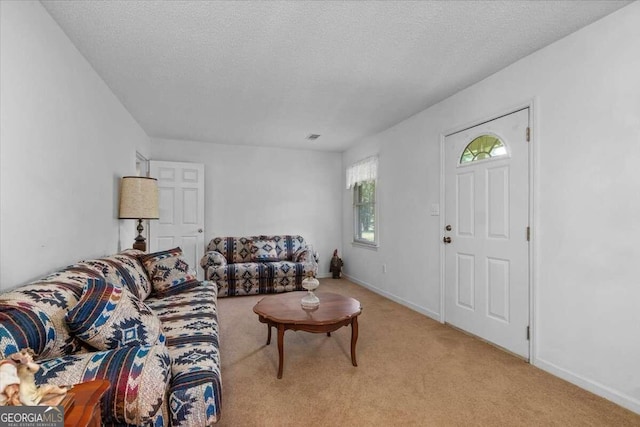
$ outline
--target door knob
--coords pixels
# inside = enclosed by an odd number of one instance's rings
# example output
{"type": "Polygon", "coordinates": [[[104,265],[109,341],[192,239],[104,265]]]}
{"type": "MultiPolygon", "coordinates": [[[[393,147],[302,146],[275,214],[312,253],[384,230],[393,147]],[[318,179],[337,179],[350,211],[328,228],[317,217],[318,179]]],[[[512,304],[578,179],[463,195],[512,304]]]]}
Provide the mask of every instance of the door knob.
{"type": "Polygon", "coordinates": [[[200,227],[197,231],[199,232],[197,233],[203,233],[203,229],[201,228],[200,227]]]}
{"type": "Polygon", "coordinates": [[[446,236],[443,238],[443,242],[446,244],[450,244],[452,241],[451,237],[446,236]]]}

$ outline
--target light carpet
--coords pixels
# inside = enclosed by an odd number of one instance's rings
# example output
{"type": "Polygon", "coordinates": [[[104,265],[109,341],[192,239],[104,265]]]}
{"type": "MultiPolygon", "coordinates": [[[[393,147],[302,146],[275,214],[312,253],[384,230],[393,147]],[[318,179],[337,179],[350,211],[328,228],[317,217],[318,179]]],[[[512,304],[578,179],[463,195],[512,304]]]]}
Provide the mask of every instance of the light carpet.
{"type": "Polygon", "coordinates": [[[354,297],[362,303],[363,311],[359,318],[359,338],[357,344],[357,367],[352,366],[350,358],[351,327],[341,328],[330,335],[286,331],[284,341],[284,370],[282,379],[276,379],[278,365],[277,332],[273,330],[271,345],[266,346],[267,326],[259,321],[252,309],[262,295],[218,299],[223,388],[222,416],[219,426],[574,426],[640,426],[640,416],[532,366],[524,361],[473,337],[433,320],[344,279],[321,279],[320,291],[337,293],[354,297]]]}

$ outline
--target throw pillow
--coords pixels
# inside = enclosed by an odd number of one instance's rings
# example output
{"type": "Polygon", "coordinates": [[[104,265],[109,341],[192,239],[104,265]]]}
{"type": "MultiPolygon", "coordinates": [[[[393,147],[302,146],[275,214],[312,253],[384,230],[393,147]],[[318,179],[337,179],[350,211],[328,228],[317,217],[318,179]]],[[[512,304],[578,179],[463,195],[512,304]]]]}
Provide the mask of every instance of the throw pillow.
{"type": "Polygon", "coordinates": [[[118,254],[112,255],[106,259],[113,259],[121,263],[123,268],[124,267],[128,269],[134,282],[129,284],[129,290],[141,300],[144,301],[150,294],[152,290],[151,284],[143,265],[141,263],[139,257],[146,253],[141,251],[132,249],[127,249],[118,254]]]}
{"type": "Polygon", "coordinates": [[[107,350],[127,346],[134,346],[162,344],[166,341],[159,318],[153,313],[149,307],[137,298],[126,288],[112,284],[102,279],[88,279],[80,299],[77,304],[67,314],[65,319],[71,333],[84,342],[99,350],[107,350]]]}
{"type": "Polygon", "coordinates": [[[252,261],[257,262],[262,262],[279,261],[276,249],[276,243],[272,240],[253,240],[251,246],[251,257],[252,261]]]}
{"type": "Polygon", "coordinates": [[[177,247],[176,248],[168,250],[140,256],[140,259],[146,270],[151,281],[154,290],[157,294],[161,294],[180,289],[190,287],[193,282],[197,282],[196,273],[190,267],[183,257],[181,248],[177,247]]]}

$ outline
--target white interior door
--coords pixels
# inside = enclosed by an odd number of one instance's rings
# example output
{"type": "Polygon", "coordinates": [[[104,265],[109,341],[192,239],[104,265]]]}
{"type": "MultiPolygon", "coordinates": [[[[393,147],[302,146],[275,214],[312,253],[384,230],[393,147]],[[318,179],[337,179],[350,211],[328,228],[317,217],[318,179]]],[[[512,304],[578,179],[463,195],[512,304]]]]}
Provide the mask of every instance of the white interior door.
{"type": "Polygon", "coordinates": [[[445,229],[444,233],[445,255],[445,321],[521,356],[529,358],[528,328],[529,322],[529,170],[527,132],[529,124],[529,110],[525,109],[446,137],[444,143],[445,167],[445,229]]]}
{"type": "Polygon", "coordinates": [[[150,165],[150,176],[158,180],[160,220],[150,222],[150,252],[171,249],[178,246],[182,249],[185,259],[198,274],[198,278],[202,279],[202,269],[198,268],[199,260],[204,253],[204,165],[195,163],[156,161],[151,160],[150,165]]]}

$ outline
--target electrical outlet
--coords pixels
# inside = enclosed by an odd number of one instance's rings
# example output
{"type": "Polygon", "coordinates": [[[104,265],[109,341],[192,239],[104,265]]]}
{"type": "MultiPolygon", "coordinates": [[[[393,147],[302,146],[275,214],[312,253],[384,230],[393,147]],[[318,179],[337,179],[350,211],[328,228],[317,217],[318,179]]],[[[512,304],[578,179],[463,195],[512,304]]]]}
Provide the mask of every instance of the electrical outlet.
{"type": "Polygon", "coordinates": [[[386,264],[382,264],[382,272],[386,274],[387,270],[387,268],[386,264]]]}

